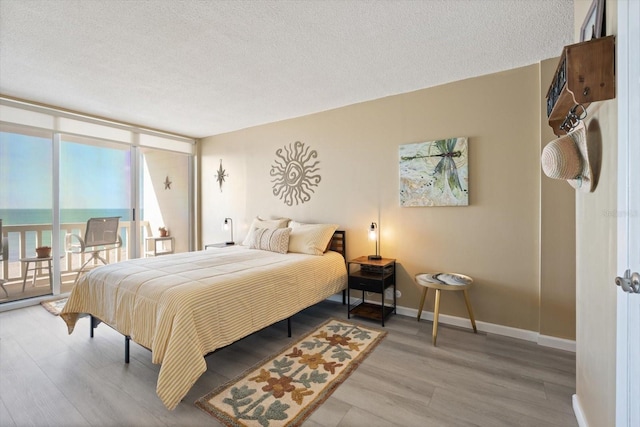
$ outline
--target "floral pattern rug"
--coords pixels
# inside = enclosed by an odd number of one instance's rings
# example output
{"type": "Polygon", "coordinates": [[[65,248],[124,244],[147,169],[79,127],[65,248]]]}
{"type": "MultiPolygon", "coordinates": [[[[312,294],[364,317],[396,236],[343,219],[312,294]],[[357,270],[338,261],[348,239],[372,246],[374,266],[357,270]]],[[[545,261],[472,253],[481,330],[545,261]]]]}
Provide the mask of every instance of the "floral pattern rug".
{"type": "Polygon", "coordinates": [[[278,354],[250,369],[239,377],[218,388],[196,401],[195,405],[214,416],[226,426],[255,426],[268,427],[300,425],[367,356],[387,333],[387,332],[331,318],[311,333],[278,354]]]}

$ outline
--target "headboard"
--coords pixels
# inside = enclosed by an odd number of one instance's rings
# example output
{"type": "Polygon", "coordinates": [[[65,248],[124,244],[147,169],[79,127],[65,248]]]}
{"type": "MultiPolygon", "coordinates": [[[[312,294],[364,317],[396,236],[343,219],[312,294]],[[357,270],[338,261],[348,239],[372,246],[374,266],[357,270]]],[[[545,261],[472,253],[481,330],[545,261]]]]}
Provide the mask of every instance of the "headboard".
{"type": "Polygon", "coordinates": [[[346,239],[344,230],[336,230],[333,235],[329,245],[329,250],[331,250],[339,253],[346,259],[346,239]]]}

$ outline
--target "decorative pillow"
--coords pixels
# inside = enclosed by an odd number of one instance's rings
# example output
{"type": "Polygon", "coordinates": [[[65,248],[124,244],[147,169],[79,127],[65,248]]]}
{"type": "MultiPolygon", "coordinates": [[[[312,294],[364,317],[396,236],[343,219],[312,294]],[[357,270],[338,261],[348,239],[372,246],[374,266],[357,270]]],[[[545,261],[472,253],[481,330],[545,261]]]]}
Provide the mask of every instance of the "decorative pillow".
{"type": "Polygon", "coordinates": [[[257,228],[250,234],[251,238],[250,249],[258,249],[281,253],[283,254],[287,253],[289,244],[291,228],[257,228]]]}
{"type": "Polygon", "coordinates": [[[251,245],[251,240],[250,240],[252,232],[256,229],[263,228],[269,229],[280,228],[286,228],[289,222],[289,218],[282,218],[270,220],[265,220],[257,216],[252,222],[250,226],[246,237],[242,243],[244,245],[251,245]]]}
{"type": "Polygon", "coordinates": [[[291,231],[289,239],[289,252],[293,252],[314,255],[321,255],[325,252],[334,233],[338,226],[337,224],[297,224],[291,231]]]}

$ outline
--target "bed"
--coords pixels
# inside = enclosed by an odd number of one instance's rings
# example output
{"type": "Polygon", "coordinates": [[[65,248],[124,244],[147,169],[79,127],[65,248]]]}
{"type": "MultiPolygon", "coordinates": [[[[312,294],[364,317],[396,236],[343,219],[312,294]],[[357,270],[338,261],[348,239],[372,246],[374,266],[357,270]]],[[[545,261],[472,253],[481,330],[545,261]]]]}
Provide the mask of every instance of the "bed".
{"type": "Polygon", "coordinates": [[[304,253],[281,253],[238,245],[226,248],[174,254],[153,258],[134,259],[99,267],[82,276],[73,289],[61,314],[71,335],[79,317],[84,313],[91,315],[91,336],[96,325],[102,321],[125,336],[127,359],[129,339],[152,351],[152,363],[161,364],[156,387],[156,393],[168,409],[174,409],[206,369],[205,355],[277,322],[290,318],[296,313],[345,289],[347,280],[345,261],[345,232],[332,230],[333,236],[327,250],[318,256],[304,253]]]}

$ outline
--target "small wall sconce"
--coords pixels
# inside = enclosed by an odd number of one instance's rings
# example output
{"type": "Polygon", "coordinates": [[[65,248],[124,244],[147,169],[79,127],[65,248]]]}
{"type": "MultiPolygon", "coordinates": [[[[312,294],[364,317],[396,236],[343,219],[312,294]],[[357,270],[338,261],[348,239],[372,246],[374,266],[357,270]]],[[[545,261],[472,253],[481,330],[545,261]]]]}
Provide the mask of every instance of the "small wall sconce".
{"type": "Polygon", "coordinates": [[[379,255],[378,248],[378,227],[376,223],[372,222],[369,228],[369,240],[375,240],[375,255],[369,255],[368,258],[370,260],[378,260],[382,259],[381,255],[379,255]]]}
{"type": "Polygon", "coordinates": [[[224,243],[227,245],[234,245],[235,243],[233,239],[233,222],[231,218],[225,218],[223,224],[223,230],[230,230],[230,240],[224,243]]]}

